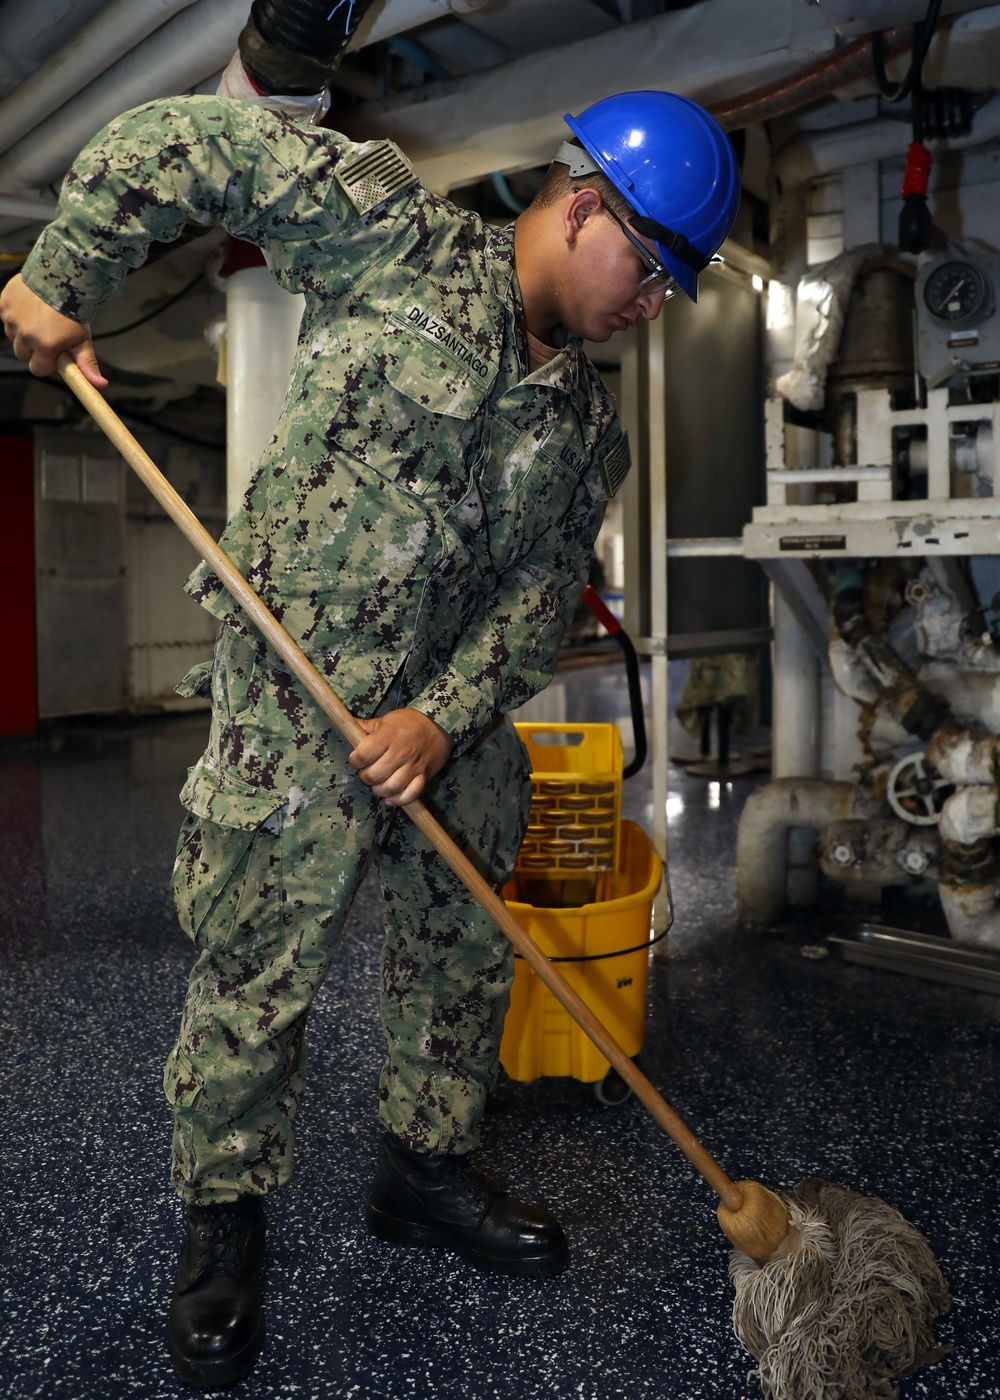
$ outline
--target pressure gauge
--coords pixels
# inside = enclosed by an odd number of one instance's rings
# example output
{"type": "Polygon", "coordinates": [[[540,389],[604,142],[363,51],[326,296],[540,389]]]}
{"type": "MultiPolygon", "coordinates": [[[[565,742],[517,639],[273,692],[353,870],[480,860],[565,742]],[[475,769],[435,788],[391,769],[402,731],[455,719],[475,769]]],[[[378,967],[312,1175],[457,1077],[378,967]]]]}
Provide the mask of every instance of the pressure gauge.
{"type": "Polygon", "coordinates": [[[992,284],[984,269],[970,261],[953,259],[939,264],[927,277],[923,290],[926,308],[934,319],[956,329],[974,326],[991,314],[994,308],[994,293],[992,284]]]}

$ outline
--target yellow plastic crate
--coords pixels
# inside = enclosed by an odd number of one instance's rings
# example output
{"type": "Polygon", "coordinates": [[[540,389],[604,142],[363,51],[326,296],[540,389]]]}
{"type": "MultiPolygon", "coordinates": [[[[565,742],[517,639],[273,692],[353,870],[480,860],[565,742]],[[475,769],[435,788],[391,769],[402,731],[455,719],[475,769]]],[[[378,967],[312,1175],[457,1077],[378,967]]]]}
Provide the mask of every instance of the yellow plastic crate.
{"type": "MultiPolygon", "coordinates": [[[[545,908],[521,901],[521,877],[516,873],[503,892],[509,909],[546,955],[557,960],[557,966],[571,986],[630,1056],[638,1054],[643,1041],[652,909],[661,884],[662,862],[643,829],[626,820],[621,823],[622,871],[608,876],[609,898],[574,908],[545,908]]],[[[523,1082],[546,1076],[569,1076],[589,1083],[603,1079],[610,1064],[523,959],[518,957],[500,1053],[501,1064],[512,1079],[523,1082]]]]}
{"type": "Polygon", "coordinates": [[[544,874],[549,880],[619,870],[623,752],[620,734],[615,724],[523,723],[514,726],[528,751],[532,770],[532,803],[528,826],[515,869],[522,874],[544,874]]]}

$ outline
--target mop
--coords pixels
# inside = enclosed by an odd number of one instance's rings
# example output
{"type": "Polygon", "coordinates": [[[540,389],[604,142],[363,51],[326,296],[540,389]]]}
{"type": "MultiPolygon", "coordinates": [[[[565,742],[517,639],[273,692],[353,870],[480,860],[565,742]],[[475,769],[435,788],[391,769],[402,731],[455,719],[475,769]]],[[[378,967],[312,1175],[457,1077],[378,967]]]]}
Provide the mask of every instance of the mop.
{"type": "MultiPolygon", "coordinates": [[[[885,1203],[823,1182],[808,1181],[781,1196],[755,1181],[733,1181],[703,1147],[516,920],[499,897],[420,801],[413,801],[404,810],[546,985],[719,1197],[718,1219],[733,1246],[729,1272],[736,1291],[733,1319],[737,1337],[759,1362],[758,1377],[767,1400],[877,1400],[897,1394],[891,1382],[942,1353],[935,1350],[934,1320],[949,1307],[948,1290],[929,1247],[918,1231],[885,1203]]],[[[64,354],[57,365],[65,382],[241,606],[249,619],[347,740],[356,746],[366,736],[361,726],[202,525],[72,359],[64,354]]]]}

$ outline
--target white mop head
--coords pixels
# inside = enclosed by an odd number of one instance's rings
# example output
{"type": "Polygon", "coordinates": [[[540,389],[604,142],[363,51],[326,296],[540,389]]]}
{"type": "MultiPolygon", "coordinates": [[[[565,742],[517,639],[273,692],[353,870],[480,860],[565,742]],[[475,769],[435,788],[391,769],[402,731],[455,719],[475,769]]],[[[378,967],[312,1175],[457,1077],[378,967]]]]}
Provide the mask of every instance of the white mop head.
{"type": "Polygon", "coordinates": [[[948,1288],[925,1238],[886,1202],[812,1179],[780,1197],[788,1207],[791,1230],[800,1236],[797,1248],[761,1267],[737,1250],[730,1257],[730,1276],[736,1290],[733,1319],[736,1335],[759,1362],[758,1375],[766,1400],[890,1400],[899,1394],[892,1381],[943,1354],[936,1346],[933,1322],[951,1306],[948,1288]]]}

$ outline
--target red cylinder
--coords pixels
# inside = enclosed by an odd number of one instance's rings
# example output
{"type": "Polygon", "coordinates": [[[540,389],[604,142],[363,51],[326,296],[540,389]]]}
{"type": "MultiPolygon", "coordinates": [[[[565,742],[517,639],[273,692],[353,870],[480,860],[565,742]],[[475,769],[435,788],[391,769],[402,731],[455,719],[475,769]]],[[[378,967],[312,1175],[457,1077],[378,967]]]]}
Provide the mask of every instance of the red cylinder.
{"type": "Polygon", "coordinates": [[[903,180],[900,193],[903,199],[912,194],[926,197],[930,169],[933,162],[932,157],[926,146],[913,140],[908,147],[903,180]]]}

